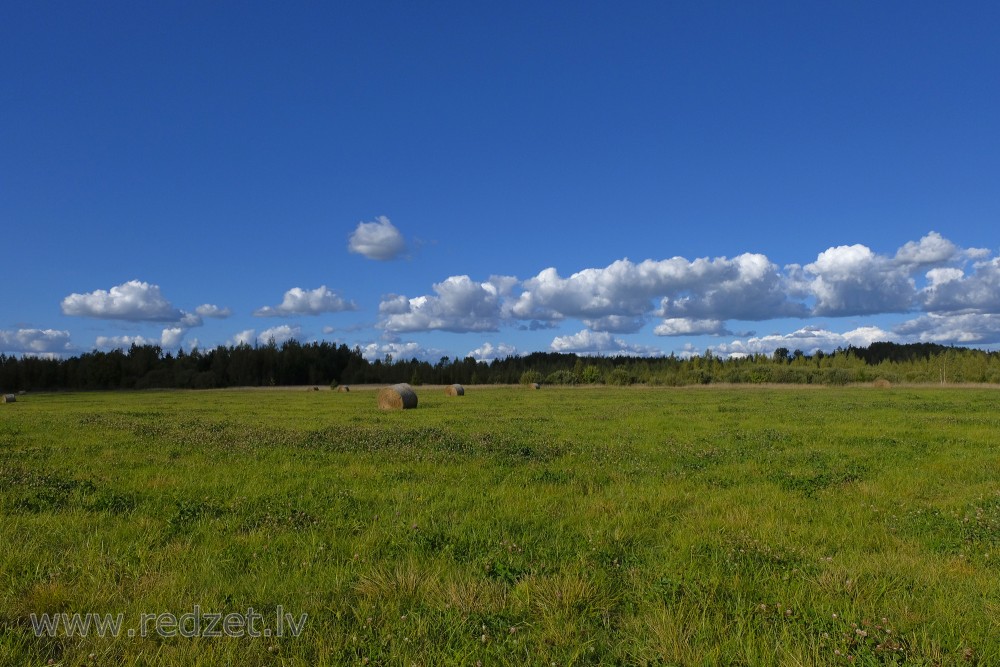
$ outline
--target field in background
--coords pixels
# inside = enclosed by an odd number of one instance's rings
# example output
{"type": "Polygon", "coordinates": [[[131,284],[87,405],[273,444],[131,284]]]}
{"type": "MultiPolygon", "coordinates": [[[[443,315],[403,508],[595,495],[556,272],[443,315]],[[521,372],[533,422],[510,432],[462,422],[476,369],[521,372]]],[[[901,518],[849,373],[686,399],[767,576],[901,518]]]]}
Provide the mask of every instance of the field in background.
{"type": "Polygon", "coordinates": [[[134,665],[383,665],[1000,664],[1000,393],[990,389],[872,388],[612,388],[542,389],[467,387],[466,397],[446,398],[440,388],[418,388],[418,410],[379,413],[372,391],[238,390],[31,395],[0,408],[0,665],[134,665]],[[300,637],[219,638],[34,636],[32,613],[123,613],[125,628],[137,626],[141,614],[190,612],[196,605],[206,612],[284,611],[309,617],[300,637]]]}

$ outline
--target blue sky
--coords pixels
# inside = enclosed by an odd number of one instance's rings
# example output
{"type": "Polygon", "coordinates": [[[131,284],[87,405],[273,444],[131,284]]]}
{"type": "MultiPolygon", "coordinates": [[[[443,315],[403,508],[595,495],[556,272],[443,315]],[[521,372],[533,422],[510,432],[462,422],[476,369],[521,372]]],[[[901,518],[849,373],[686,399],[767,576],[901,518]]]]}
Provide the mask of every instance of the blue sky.
{"type": "Polygon", "coordinates": [[[369,357],[494,356],[543,350],[607,354],[743,354],[785,347],[809,352],[877,340],[926,341],[994,348],[1000,339],[1000,86],[1000,8],[994,3],[887,2],[385,3],[37,3],[8,4],[0,30],[0,211],[6,288],[0,295],[0,353],[65,355],[150,341],[171,350],[293,337],[359,345],[369,357]]]}

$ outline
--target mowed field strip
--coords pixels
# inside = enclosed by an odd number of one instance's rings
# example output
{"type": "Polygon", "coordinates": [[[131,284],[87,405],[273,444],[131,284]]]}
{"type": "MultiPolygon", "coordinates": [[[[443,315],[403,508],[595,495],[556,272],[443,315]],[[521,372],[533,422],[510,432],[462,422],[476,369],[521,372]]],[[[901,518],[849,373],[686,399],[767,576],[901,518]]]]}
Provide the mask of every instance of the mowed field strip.
{"type": "Polygon", "coordinates": [[[573,665],[1000,664],[1000,389],[915,387],[563,388],[467,387],[464,396],[446,396],[443,387],[414,387],[420,404],[413,410],[379,411],[375,391],[245,390],[30,394],[0,408],[0,665],[573,665]],[[209,614],[260,612],[269,634],[136,631],[151,614],[187,614],[196,609],[209,614]],[[121,614],[124,626],[117,633],[38,631],[42,614],[121,614]],[[278,609],[305,620],[297,636],[273,633],[278,609]]]}

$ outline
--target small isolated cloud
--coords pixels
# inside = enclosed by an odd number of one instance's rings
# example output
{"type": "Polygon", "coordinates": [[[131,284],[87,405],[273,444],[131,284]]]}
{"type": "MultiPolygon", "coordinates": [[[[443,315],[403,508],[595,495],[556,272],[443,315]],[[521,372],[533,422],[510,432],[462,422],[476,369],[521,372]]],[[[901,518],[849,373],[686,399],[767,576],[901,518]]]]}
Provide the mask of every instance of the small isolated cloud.
{"type": "Polygon", "coordinates": [[[285,293],[282,303],[274,307],[266,306],[256,310],[253,314],[259,317],[268,317],[306,315],[318,315],[324,313],[332,313],[357,310],[357,305],[352,301],[345,300],[336,292],[324,285],[312,290],[307,290],[297,287],[292,288],[285,293]]]}
{"type": "Polygon", "coordinates": [[[515,346],[509,345],[502,342],[495,346],[491,342],[486,342],[479,347],[467,353],[466,357],[471,357],[478,361],[490,362],[496,359],[503,359],[508,357],[519,356],[519,352],[515,346]]]}
{"type": "Polygon", "coordinates": [[[350,236],[348,248],[351,253],[359,254],[370,259],[383,261],[395,259],[405,250],[405,242],[402,235],[386,216],[378,216],[374,222],[361,222],[350,236]]]}
{"type": "Polygon", "coordinates": [[[290,340],[299,338],[301,334],[301,327],[297,326],[284,325],[280,325],[262,331],[257,338],[258,343],[266,345],[273,340],[275,344],[279,346],[290,340]]]}
{"type": "Polygon", "coordinates": [[[185,315],[162,296],[159,286],[136,280],[132,280],[107,290],[99,290],[82,294],[74,293],[64,298],[61,304],[62,311],[65,315],[73,316],[132,321],[147,321],[170,322],[180,321],[185,315]]]}
{"type": "Polygon", "coordinates": [[[380,304],[381,325],[389,332],[406,332],[439,330],[455,332],[497,331],[502,315],[502,304],[505,291],[510,288],[510,281],[503,277],[493,277],[487,282],[474,282],[467,275],[452,276],[432,286],[435,294],[410,298],[400,295],[387,295],[380,304]]]}
{"type": "Polygon", "coordinates": [[[662,350],[647,346],[629,343],[623,339],[614,337],[608,332],[595,332],[585,329],[575,334],[555,337],[549,347],[555,352],[591,355],[626,356],[655,356],[662,355],[662,350]]]}
{"type": "Polygon", "coordinates": [[[212,304],[204,304],[199,306],[195,309],[195,313],[200,317],[209,318],[225,319],[231,316],[231,310],[227,307],[221,308],[212,304]]]}
{"type": "Polygon", "coordinates": [[[654,334],[660,336],[685,336],[708,335],[731,335],[721,320],[680,318],[667,318],[654,328],[654,334]]]}
{"type": "Polygon", "coordinates": [[[74,348],[70,340],[70,332],[50,329],[43,330],[30,328],[12,331],[6,330],[0,330],[0,352],[10,354],[46,355],[55,354],[67,354],[73,352],[74,348]]]}
{"type": "Polygon", "coordinates": [[[944,238],[937,232],[932,231],[917,241],[910,241],[903,245],[897,252],[895,258],[895,263],[911,267],[918,268],[924,266],[940,264],[956,260],[960,256],[961,252],[958,247],[950,241],[944,238]]]}

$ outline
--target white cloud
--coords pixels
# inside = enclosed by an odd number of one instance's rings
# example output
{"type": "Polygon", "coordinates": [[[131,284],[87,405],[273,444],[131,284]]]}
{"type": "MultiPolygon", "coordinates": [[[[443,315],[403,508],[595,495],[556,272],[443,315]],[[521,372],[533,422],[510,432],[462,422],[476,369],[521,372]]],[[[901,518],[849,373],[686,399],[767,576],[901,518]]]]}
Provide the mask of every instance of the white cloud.
{"type": "Polygon", "coordinates": [[[69,331],[48,329],[44,330],[30,328],[13,331],[0,330],[0,352],[10,354],[26,354],[33,355],[64,354],[71,353],[75,349],[71,343],[69,331]]]}
{"type": "Polygon", "coordinates": [[[932,313],[904,322],[895,328],[895,332],[910,341],[929,342],[948,345],[984,345],[1000,343],[1000,314],[992,313],[967,313],[943,315],[932,313]]]}
{"type": "Polygon", "coordinates": [[[134,336],[125,335],[117,336],[97,336],[95,343],[95,347],[102,350],[127,349],[133,345],[142,346],[158,346],[167,351],[178,348],[184,336],[186,329],[179,327],[170,327],[163,329],[159,340],[138,335],[134,336]]]}
{"type": "Polygon", "coordinates": [[[773,334],[760,337],[751,337],[744,341],[737,340],[709,347],[712,351],[722,356],[745,356],[755,354],[771,355],[777,348],[786,348],[790,350],[801,350],[807,354],[813,354],[817,351],[831,352],[838,348],[845,348],[850,346],[865,347],[874,342],[883,341],[897,341],[898,337],[877,327],[860,327],[841,334],[814,326],[806,326],[788,334],[773,334]]]}
{"type": "Polygon", "coordinates": [[[637,332],[645,325],[647,318],[643,316],[607,315],[606,316],[594,319],[586,319],[582,320],[589,330],[600,331],[615,333],[633,333],[637,332]]]}
{"type": "Polygon", "coordinates": [[[390,260],[399,256],[405,250],[405,242],[402,235],[386,216],[378,216],[374,222],[361,222],[350,236],[348,247],[349,251],[376,260],[390,260]]]}
{"type": "Polygon", "coordinates": [[[744,254],[734,258],[697,259],[692,261],[679,257],[659,261],[649,260],[636,264],[627,259],[619,260],[602,269],[585,269],[565,278],[560,277],[555,268],[549,268],[523,283],[525,290],[513,305],[512,314],[518,318],[557,321],[566,318],[580,318],[594,330],[617,332],[632,332],[641,328],[645,316],[653,311],[652,299],[660,299],[659,316],[668,318],[727,319],[758,320],[806,313],[803,305],[790,302],[778,267],[760,254],[744,254]]]}
{"type": "Polygon", "coordinates": [[[218,306],[211,304],[204,304],[199,306],[195,310],[196,314],[202,317],[224,319],[231,316],[231,310],[227,307],[221,308],[218,306]]]}
{"type": "Polygon", "coordinates": [[[301,334],[301,328],[297,326],[284,325],[280,325],[262,331],[257,338],[258,343],[266,346],[272,339],[275,344],[279,346],[290,340],[299,338],[301,334]]]}
{"type": "Polygon", "coordinates": [[[803,267],[806,274],[803,281],[817,301],[812,312],[816,315],[841,316],[906,312],[912,308],[917,293],[915,284],[906,267],[874,253],[867,246],[856,244],[851,246],[840,246],[828,249],[819,254],[816,261],[803,267]]]}
{"type": "Polygon", "coordinates": [[[372,361],[379,359],[384,359],[386,355],[391,355],[394,361],[413,359],[436,362],[449,354],[445,351],[433,348],[425,348],[417,342],[405,342],[370,343],[361,347],[362,355],[365,359],[372,361]]]}
{"type": "Polygon", "coordinates": [[[180,345],[185,333],[185,329],[178,327],[164,328],[161,335],[160,345],[165,349],[176,349],[180,345]]]}
{"type": "Polygon", "coordinates": [[[509,289],[510,281],[503,277],[493,277],[487,282],[474,282],[466,275],[452,276],[432,286],[436,295],[410,298],[400,295],[387,295],[380,304],[381,326],[391,332],[402,332],[439,330],[455,332],[496,331],[501,323],[504,290],[509,289]]]}
{"type": "Polygon", "coordinates": [[[267,317],[303,315],[318,315],[324,313],[330,313],[357,310],[357,306],[354,302],[345,300],[334,291],[324,285],[312,290],[307,290],[297,287],[292,288],[285,293],[282,303],[275,307],[265,306],[253,312],[254,316],[267,317]]]}
{"type": "Polygon", "coordinates": [[[932,231],[918,241],[911,241],[903,245],[897,252],[895,258],[896,263],[908,266],[917,267],[944,263],[956,260],[960,254],[959,248],[936,232],[932,231]]]}
{"type": "Polygon", "coordinates": [[[227,347],[236,347],[242,345],[248,345],[252,346],[256,340],[256,329],[247,329],[237,333],[225,343],[227,347]]]}
{"type": "Polygon", "coordinates": [[[97,336],[95,343],[95,348],[102,350],[127,349],[133,345],[140,346],[152,346],[159,345],[160,341],[139,335],[135,336],[121,335],[123,336],[97,336]]]}
{"type": "Polygon", "coordinates": [[[199,314],[182,311],[182,315],[180,319],[177,323],[180,327],[187,328],[199,327],[203,325],[202,317],[199,314]]]}
{"type": "Polygon", "coordinates": [[[678,318],[666,318],[654,330],[654,334],[660,336],[684,336],[707,335],[731,335],[721,320],[678,318]]]}
{"type": "Polygon", "coordinates": [[[556,352],[595,355],[624,356],[655,356],[662,355],[662,350],[652,347],[629,343],[623,339],[614,337],[609,332],[594,332],[586,329],[574,334],[555,337],[549,347],[556,352]]]}
{"type": "Polygon", "coordinates": [[[159,321],[163,322],[178,321],[185,316],[183,312],[175,308],[162,296],[159,286],[136,280],[132,280],[107,290],[98,290],[84,294],[74,293],[64,298],[61,305],[64,315],[134,321],[159,321]]]}
{"type": "Polygon", "coordinates": [[[479,347],[467,353],[466,357],[471,357],[479,361],[489,362],[497,359],[501,359],[520,355],[516,347],[502,342],[495,346],[491,342],[486,342],[479,347]]]}
{"type": "Polygon", "coordinates": [[[928,285],[920,292],[925,311],[941,313],[945,312],[966,311],[985,313],[1000,313],[1000,257],[974,264],[972,275],[967,276],[960,269],[948,268],[933,269],[927,273],[928,285]]]}

